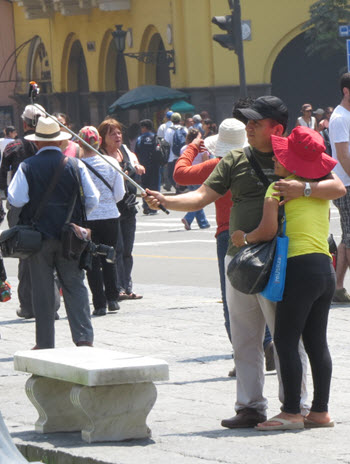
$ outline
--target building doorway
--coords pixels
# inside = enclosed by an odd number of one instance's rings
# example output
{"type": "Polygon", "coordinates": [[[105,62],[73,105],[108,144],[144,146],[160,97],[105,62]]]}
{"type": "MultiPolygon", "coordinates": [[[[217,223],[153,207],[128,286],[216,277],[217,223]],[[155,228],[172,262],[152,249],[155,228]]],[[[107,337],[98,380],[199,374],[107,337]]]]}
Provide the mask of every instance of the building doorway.
{"type": "Polygon", "coordinates": [[[341,96],[339,89],[339,78],[342,73],[346,72],[346,60],[345,43],[344,46],[344,53],[337,53],[326,59],[320,54],[311,56],[306,55],[305,50],[307,43],[305,39],[305,32],[295,38],[284,47],[277,57],[272,70],[271,79],[272,87],[271,94],[279,97],[287,104],[289,111],[289,122],[288,129],[290,130],[294,127],[297,117],[300,116],[300,108],[303,103],[311,103],[314,110],[318,108],[324,108],[328,106],[335,106],[339,103],[341,96]]]}

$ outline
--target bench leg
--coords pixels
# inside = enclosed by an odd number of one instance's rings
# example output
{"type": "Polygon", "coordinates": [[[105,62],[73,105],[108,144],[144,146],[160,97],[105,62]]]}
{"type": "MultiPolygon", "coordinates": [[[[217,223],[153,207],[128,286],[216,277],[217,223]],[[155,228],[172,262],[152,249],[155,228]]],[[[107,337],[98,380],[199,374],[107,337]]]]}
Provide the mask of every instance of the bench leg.
{"type": "Polygon", "coordinates": [[[39,413],[39,417],[35,424],[35,430],[40,433],[81,431],[84,427],[84,421],[86,421],[86,416],[73,409],[70,398],[70,393],[74,384],[72,383],[34,375],[26,381],[26,392],[28,397],[39,413]]]}
{"type": "Polygon", "coordinates": [[[76,385],[72,388],[71,395],[71,400],[76,409],[80,411],[81,414],[85,414],[89,421],[89,425],[82,429],[82,439],[89,443],[103,441],[119,441],[128,439],[147,438],[151,436],[151,432],[146,423],[147,416],[155,403],[157,395],[157,390],[153,383],[140,383],[138,384],[128,384],[108,386],[90,387],[76,385]]]}

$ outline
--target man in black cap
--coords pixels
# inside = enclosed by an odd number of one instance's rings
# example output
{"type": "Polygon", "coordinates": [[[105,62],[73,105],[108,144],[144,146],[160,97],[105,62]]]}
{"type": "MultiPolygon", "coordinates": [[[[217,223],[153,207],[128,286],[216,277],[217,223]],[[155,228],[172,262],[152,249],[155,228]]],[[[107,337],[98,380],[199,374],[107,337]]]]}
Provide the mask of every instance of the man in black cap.
{"type": "MultiPolygon", "coordinates": [[[[264,374],[264,362],[263,341],[266,322],[273,334],[276,304],[264,298],[259,294],[247,295],[235,290],[226,278],[226,294],[230,317],[231,335],[235,357],[237,376],[237,387],[236,416],[222,421],[222,426],[230,428],[243,428],[252,427],[266,420],[267,399],[263,396],[264,374]]],[[[243,149],[232,151],[223,158],[206,181],[198,190],[179,196],[165,197],[158,192],[147,191],[148,195],[146,199],[150,207],[156,208],[160,203],[167,208],[182,211],[193,211],[203,207],[216,200],[230,189],[234,205],[231,210],[230,219],[230,235],[237,229],[249,231],[255,229],[261,220],[266,189],[252,167],[243,149]]],[[[248,120],[246,131],[251,153],[271,183],[277,180],[276,187],[286,201],[304,195],[311,195],[318,198],[332,199],[342,195],[342,184],[338,178],[334,177],[318,182],[308,184],[295,180],[279,180],[274,173],[274,168],[271,135],[283,136],[289,118],[286,106],[279,98],[271,96],[259,97],[249,108],[239,109],[248,120]]],[[[225,262],[226,268],[238,249],[230,242],[225,262]]],[[[301,405],[305,414],[306,387],[305,382],[306,372],[304,368],[303,377],[301,405]]],[[[280,399],[283,394],[282,384],[280,380],[280,399]]],[[[306,364],[305,351],[302,360],[306,364]]],[[[278,362],[275,366],[279,372],[278,362]]]]}

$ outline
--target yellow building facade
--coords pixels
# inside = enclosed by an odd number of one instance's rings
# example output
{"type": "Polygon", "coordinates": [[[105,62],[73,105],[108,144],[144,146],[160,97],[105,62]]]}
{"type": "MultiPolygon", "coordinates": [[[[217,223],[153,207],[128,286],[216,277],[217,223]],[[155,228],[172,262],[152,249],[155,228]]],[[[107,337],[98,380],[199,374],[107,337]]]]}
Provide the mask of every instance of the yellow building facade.
{"type": "MultiPolygon", "coordinates": [[[[50,111],[67,111],[78,124],[89,122],[96,124],[105,116],[109,105],[125,91],[146,84],[157,84],[183,90],[190,95],[191,101],[198,112],[206,108],[217,122],[230,115],[233,101],[239,97],[239,77],[237,57],[233,52],[223,48],[211,39],[213,35],[222,32],[210,21],[213,16],[230,14],[227,0],[69,0],[17,0],[14,4],[14,26],[17,47],[28,40],[32,39],[17,57],[17,80],[15,96],[19,105],[27,104],[27,85],[30,80],[37,80],[41,87],[42,95],[39,102],[45,104],[50,111]],[[112,34],[116,24],[123,25],[123,29],[128,31],[125,53],[155,52],[173,49],[175,72],[163,63],[148,64],[117,53],[112,34]]],[[[284,75],[294,74],[293,66],[297,68],[305,44],[297,38],[303,37],[302,26],[308,18],[309,7],[315,0],[241,0],[242,20],[251,22],[251,38],[244,41],[245,68],[249,95],[256,96],[270,93],[275,89],[283,88],[281,81],[284,75]]],[[[299,106],[303,103],[303,88],[308,87],[308,77],[304,76],[298,91],[298,71],[292,85],[294,94],[288,95],[287,103],[299,106]]],[[[324,101],[320,98],[314,105],[336,103],[324,101]]],[[[303,59],[307,68],[309,61],[304,52],[303,59]]],[[[339,77],[335,69],[334,83],[339,77]]],[[[286,87],[291,85],[288,80],[286,87]]]]}

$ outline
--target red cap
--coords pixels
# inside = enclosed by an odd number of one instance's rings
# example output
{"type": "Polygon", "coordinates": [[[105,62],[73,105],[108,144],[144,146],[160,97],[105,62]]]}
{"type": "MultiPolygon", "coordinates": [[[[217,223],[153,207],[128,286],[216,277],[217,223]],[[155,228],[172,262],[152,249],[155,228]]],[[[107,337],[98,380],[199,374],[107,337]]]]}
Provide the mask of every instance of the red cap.
{"type": "Polygon", "coordinates": [[[311,179],[317,179],[323,177],[331,172],[337,162],[325,152],[325,146],[322,136],[314,130],[304,126],[297,126],[287,138],[273,135],[271,137],[274,154],[279,162],[290,172],[300,177],[311,179]]]}

